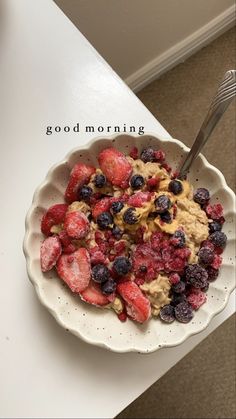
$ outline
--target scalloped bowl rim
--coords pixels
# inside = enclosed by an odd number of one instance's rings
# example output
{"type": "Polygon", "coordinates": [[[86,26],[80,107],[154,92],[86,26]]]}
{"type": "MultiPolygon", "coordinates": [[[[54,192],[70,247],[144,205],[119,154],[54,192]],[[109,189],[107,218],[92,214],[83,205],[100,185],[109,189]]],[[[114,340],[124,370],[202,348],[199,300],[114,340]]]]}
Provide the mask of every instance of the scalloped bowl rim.
{"type": "MultiPolygon", "coordinates": [[[[33,210],[35,209],[38,195],[41,190],[50,180],[50,178],[55,169],[64,164],[67,164],[70,158],[74,153],[89,150],[94,143],[106,140],[111,140],[111,141],[123,136],[127,136],[134,139],[150,136],[159,142],[165,144],[170,142],[178,145],[184,152],[188,152],[191,149],[179,140],[173,138],[164,139],[158,138],[156,133],[148,132],[141,136],[133,135],[125,133],[121,133],[117,135],[105,136],[98,136],[88,141],[87,143],[80,147],[75,147],[66,154],[65,158],[54,164],[47,173],[44,180],[39,185],[36,189],[33,196],[32,203],[26,215],[25,222],[25,234],[23,242],[23,250],[26,260],[26,265],[28,277],[34,286],[40,302],[45,306],[60,325],[68,331],[68,326],[63,322],[62,318],[58,315],[57,311],[46,302],[42,296],[40,288],[30,267],[30,250],[28,244],[28,240],[30,233],[30,221],[33,210]]],[[[235,288],[235,282],[227,291],[225,301],[219,308],[219,309],[208,315],[208,318],[205,324],[195,330],[191,330],[184,334],[182,338],[172,343],[165,343],[159,344],[148,350],[138,349],[131,346],[128,348],[121,348],[112,346],[102,341],[96,341],[84,335],[77,328],[70,328],[69,331],[87,343],[97,346],[119,353],[136,352],[144,354],[153,352],[161,348],[178,346],[191,336],[195,335],[205,330],[213,318],[222,311],[224,310],[229,300],[231,294],[235,288]]],[[[216,167],[209,163],[207,159],[200,153],[198,157],[202,162],[204,167],[208,168],[216,174],[220,180],[221,185],[232,198],[234,202],[234,210],[231,212],[236,216],[235,205],[235,193],[229,188],[223,175],[216,167]]]]}

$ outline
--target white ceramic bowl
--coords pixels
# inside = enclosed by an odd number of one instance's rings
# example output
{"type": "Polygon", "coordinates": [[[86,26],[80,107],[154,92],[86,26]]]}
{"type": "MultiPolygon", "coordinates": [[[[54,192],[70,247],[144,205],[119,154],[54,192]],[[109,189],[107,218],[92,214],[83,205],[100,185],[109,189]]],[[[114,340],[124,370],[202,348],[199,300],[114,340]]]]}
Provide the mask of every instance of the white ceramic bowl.
{"type": "Polygon", "coordinates": [[[62,326],[88,343],[104,347],[112,351],[123,352],[137,351],[143,353],[149,353],[163,347],[168,347],[180,344],[188,337],[201,331],[206,328],[213,316],[220,312],[226,305],[230,294],[235,287],[234,272],[235,218],[235,195],[228,187],[221,172],[207,162],[201,154],[196,160],[193,165],[188,179],[195,187],[202,186],[209,189],[212,197],[211,202],[221,202],[224,207],[226,221],[223,229],[228,237],[228,243],[223,255],[223,264],[218,279],[210,284],[207,302],[196,312],[192,321],[187,324],[182,324],[176,321],[171,324],[162,323],[159,319],[152,319],[145,324],[140,325],[128,320],[124,323],[120,322],[113,311],[94,307],[82,301],[78,295],[74,295],[61,281],[54,270],[47,273],[42,273],[40,267],[40,246],[43,239],[40,229],[40,224],[42,216],[48,207],[54,204],[63,202],[63,196],[69,177],[70,170],[76,162],[82,161],[97,166],[97,157],[100,150],[112,145],[122,151],[127,153],[133,146],[137,146],[139,150],[150,145],[156,149],[163,148],[166,153],[167,161],[176,169],[189,149],[184,144],[177,140],[159,140],[153,134],[136,137],[125,135],[107,138],[102,137],[91,141],[82,149],[75,149],[70,152],[63,161],[54,165],[48,173],[45,180],[37,189],[34,195],[32,205],[26,217],[26,231],[24,241],[24,251],[26,258],[28,275],[35,288],[40,300],[62,326]]]}

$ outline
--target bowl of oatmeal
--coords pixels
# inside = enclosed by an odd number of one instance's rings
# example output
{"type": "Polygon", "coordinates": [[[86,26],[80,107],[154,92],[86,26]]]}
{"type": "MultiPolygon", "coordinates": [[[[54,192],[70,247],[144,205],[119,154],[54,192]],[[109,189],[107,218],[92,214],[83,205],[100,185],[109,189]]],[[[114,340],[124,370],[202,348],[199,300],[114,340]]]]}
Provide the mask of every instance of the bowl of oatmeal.
{"type": "Polygon", "coordinates": [[[187,179],[179,179],[177,170],[188,150],[179,140],[159,140],[153,135],[144,135],[138,138],[128,135],[120,135],[112,138],[99,138],[90,142],[86,148],[72,150],[63,161],[53,167],[35,193],[32,205],[26,217],[26,231],[24,243],[28,274],[40,299],[62,326],[87,342],[118,352],[135,351],[145,353],[154,351],[161,347],[178,345],[191,335],[200,332],[208,325],[212,317],[224,308],[234,285],[235,201],[233,192],[227,186],[222,174],[200,155],[194,163],[187,179]]]}

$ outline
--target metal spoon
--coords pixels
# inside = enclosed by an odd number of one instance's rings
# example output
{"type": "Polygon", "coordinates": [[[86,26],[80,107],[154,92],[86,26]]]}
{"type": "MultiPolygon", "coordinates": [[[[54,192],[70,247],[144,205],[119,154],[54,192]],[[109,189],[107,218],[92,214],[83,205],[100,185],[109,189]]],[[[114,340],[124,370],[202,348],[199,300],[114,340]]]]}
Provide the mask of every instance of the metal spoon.
{"type": "Polygon", "coordinates": [[[209,137],[217,123],[220,119],[236,94],[236,70],[228,70],[225,74],[223,79],[218,89],[209,109],[194,143],[191,148],[187,156],[180,169],[178,178],[182,179],[186,177],[191,165],[196,158],[207,141],[209,137]]]}

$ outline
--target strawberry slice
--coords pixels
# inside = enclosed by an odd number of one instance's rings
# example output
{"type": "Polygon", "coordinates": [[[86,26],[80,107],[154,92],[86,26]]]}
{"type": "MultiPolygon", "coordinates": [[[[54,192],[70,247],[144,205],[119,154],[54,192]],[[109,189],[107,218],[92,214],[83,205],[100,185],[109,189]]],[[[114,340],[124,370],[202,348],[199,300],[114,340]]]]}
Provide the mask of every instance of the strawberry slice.
{"type": "Polygon", "coordinates": [[[128,186],[128,182],[132,172],[132,167],[126,158],[124,154],[112,147],[103,150],[99,154],[98,159],[101,169],[107,178],[113,185],[118,186],[124,189],[128,186]]]}
{"type": "Polygon", "coordinates": [[[67,204],[57,204],[52,206],[46,211],[46,212],[43,217],[41,223],[41,230],[44,235],[49,236],[51,233],[51,227],[54,225],[60,224],[64,222],[65,215],[67,210],[68,206],[67,204]]]}
{"type": "Polygon", "coordinates": [[[62,250],[60,241],[58,237],[56,236],[50,236],[52,237],[47,237],[43,242],[40,249],[40,254],[41,268],[42,272],[46,272],[50,270],[55,266],[58,259],[61,254],[62,250]]]}
{"type": "Polygon", "coordinates": [[[86,165],[82,163],[77,163],[74,167],[71,172],[69,182],[66,189],[65,194],[65,199],[69,204],[76,200],[77,200],[77,193],[80,188],[85,184],[89,182],[91,175],[95,173],[95,168],[91,166],[86,165]]]}
{"type": "Polygon", "coordinates": [[[90,259],[88,251],[84,248],[80,248],[72,254],[62,254],[58,260],[56,265],[58,274],[61,279],[65,281],[65,282],[73,292],[78,293],[82,292],[88,285],[90,280],[91,274],[90,259]]]}
{"type": "Polygon", "coordinates": [[[101,291],[98,284],[96,284],[92,281],[91,280],[87,288],[81,292],[80,293],[81,299],[86,302],[93,305],[99,306],[103,306],[109,304],[110,301],[109,300],[101,291]]]}
{"type": "Polygon", "coordinates": [[[70,211],[72,212],[67,212],[66,215],[64,225],[66,231],[68,235],[69,236],[75,239],[80,239],[84,238],[87,234],[89,230],[89,222],[85,214],[80,211],[70,211]]]}
{"type": "Polygon", "coordinates": [[[126,310],[129,316],[134,320],[140,323],[145,322],[150,317],[151,313],[151,309],[150,302],[144,295],[140,289],[135,283],[131,281],[120,283],[117,286],[117,291],[121,296],[124,300],[126,304],[126,310]]]}
{"type": "Polygon", "coordinates": [[[92,210],[92,215],[95,220],[101,213],[109,211],[110,208],[112,203],[112,198],[105,197],[98,201],[94,206],[92,210]]]}

